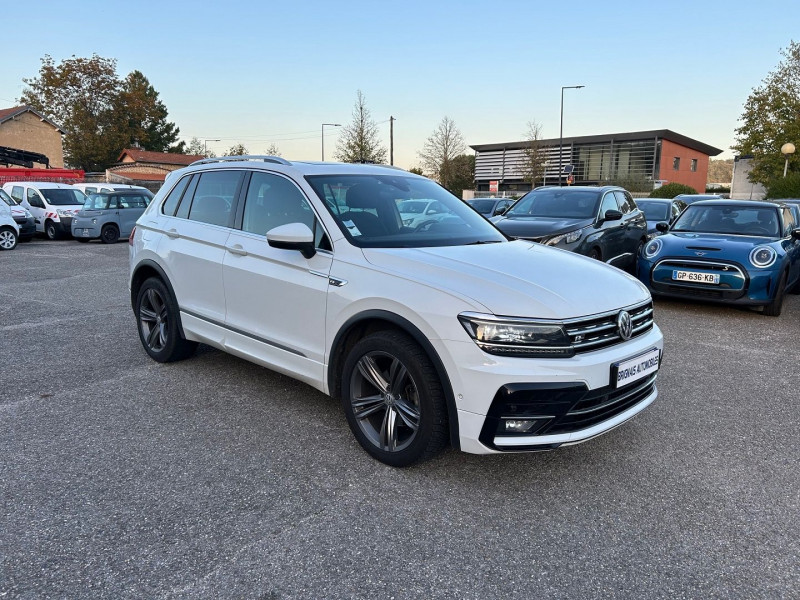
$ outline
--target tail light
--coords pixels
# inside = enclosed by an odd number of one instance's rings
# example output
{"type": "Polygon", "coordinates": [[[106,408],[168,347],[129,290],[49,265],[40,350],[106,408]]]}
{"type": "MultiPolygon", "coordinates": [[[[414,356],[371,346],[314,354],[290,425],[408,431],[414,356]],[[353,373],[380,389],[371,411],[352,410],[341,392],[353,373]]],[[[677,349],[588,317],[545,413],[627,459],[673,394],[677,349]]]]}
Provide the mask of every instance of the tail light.
{"type": "Polygon", "coordinates": [[[129,238],[129,245],[132,246],[133,246],[134,242],[134,238],[136,226],[135,228],[135,225],[131,231],[129,238]]]}

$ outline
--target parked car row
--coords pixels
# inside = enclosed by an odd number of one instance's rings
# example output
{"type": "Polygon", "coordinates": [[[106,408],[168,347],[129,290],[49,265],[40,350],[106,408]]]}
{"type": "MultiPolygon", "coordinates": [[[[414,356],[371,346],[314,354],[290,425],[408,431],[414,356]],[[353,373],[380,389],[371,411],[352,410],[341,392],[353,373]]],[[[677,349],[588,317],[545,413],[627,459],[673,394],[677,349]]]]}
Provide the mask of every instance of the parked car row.
{"type": "Polygon", "coordinates": [[[80,241],[99,239],[106,243],[116,242],[119,238],[129,236],[135,222],[154,196],[149,190],[135,186],[115,184],[68,184],[48,182],[9,182],[4,184],[0,196],[4,204],[10,207],[15,221],[20,229],[19,236],[22,241],[31,239],[36,232],[45,234],[47,238],[53,240],[71,235],[80,241]],[[90,193],[87,199],[84,189],[90,193]]]}

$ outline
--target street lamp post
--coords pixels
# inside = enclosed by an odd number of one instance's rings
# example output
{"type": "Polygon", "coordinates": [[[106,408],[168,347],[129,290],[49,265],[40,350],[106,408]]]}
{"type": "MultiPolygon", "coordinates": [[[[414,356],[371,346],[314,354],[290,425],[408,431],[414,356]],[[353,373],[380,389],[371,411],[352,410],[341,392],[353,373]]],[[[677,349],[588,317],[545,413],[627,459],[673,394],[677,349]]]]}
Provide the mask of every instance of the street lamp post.
{"type": "Polygon", "coordinates": [[[561,98],[560,121],[559,154],[559,164],[558,177],[559,187],[562,187],[562,171],[563,141],[563,111],[564,89],[579,89],[586,86],[581,85],[574,86],[561,86],[561,98]]]}
{"type": "Polygon", "coordinates": [[[217,142],[222,141],[219,139],[204,139],[204,154],[207,158],[208,156],[207,147],[207,143],[208,141],[217,142]]]}
{"type": "Polygon", "coordinates": [[[321,131],[322,133],[321,159],[323,163],[324,161],[324,127],[327,126],[340,127],[341,125],[342,124],[328,123],[324,123],[323,122],[321,131]]]}
{"type": "Polygon", "coordinates": [[[781,150],[782,153],[785,157],[785,164],[783,174],[784,179],[787,175],[789,156],[795,153],[796,148],[794,144],[790,143],[786,143],[782,145],[781,150]]]}

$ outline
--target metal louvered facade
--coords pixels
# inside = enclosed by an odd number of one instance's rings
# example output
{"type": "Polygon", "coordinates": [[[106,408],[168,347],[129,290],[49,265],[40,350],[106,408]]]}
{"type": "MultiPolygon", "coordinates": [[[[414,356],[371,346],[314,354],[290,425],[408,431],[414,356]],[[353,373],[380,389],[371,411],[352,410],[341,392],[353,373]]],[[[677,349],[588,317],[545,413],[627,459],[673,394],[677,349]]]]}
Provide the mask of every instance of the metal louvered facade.
{"type": "MultiPolygon", "coordinates": [[[[564,138],[561,146],[558,139],[539,140],[539,149],[544,159],[543,173],[535,181],[536,186],[558,183],[559,167],[573,166],[574,185],[592,185],[615,184],[631,187],[636,185],[651,189],[653,182],[663,179],[677,180],[674,173],[663,173],[662,152],[663,141],[668,139],[670,148],[678,146],[690,149],[707,157],[719,154],[721,150],[668,130],[564,138]],[[559,162],[559,148],[562,152],[559,162]]],[[[476,191],[489,191],[491,182],[498,181],[498,191],[525,192],[532,188],[525,175],[527,141],[470,146],[476,151],[475,177],[476,191]]],[[[562,173],[562,181],[566,183],[566,173],[562,173]]]]}

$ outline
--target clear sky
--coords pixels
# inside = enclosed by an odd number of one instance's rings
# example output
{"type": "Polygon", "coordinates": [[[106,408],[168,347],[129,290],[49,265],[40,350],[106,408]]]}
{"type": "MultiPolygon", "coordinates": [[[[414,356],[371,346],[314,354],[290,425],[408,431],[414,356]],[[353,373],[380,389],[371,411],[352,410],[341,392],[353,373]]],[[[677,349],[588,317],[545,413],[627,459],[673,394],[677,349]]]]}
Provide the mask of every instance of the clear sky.
{"type": "MultiPolygon", "coordinates": [[[[24,87],[22,79],[37,76],[42,56],[49,54],[58,62],[71,56],[116,58],[120,77],[138,68],[160,94],[183,138],[220,139],[207,145],[219,155],[239,141],[252,153],[262,153],[274,142],[286,159],[320,160],[322,123],[350,123],[357,90],[361,90],[388,150],[390,116],[395,116],[395,164],[405,168],[419,165],[418,152],[445,115],[454,120],[467,145],[522,140],[528,120],[538,121],[546,138],[558,138],[561,85],[585,85],[585,89],[564,91],[564,136],[574,136],[667,128],[722,149],[726,158],[747,96],[780,61],[779,50],[800,37],[800,4],[797,0],[591,1],[550,2],[498,0],[490,1],[277,1],[194,2],[141,0],[137,2],[81,1],[70,4],[45,0],[37,3],[3,2],[1,7],[3,60],[0,69],[0,109],[15,105],[24,87]]],[[[333,158],[339,129],[326,127],[325,158],[333,158]]]]}

